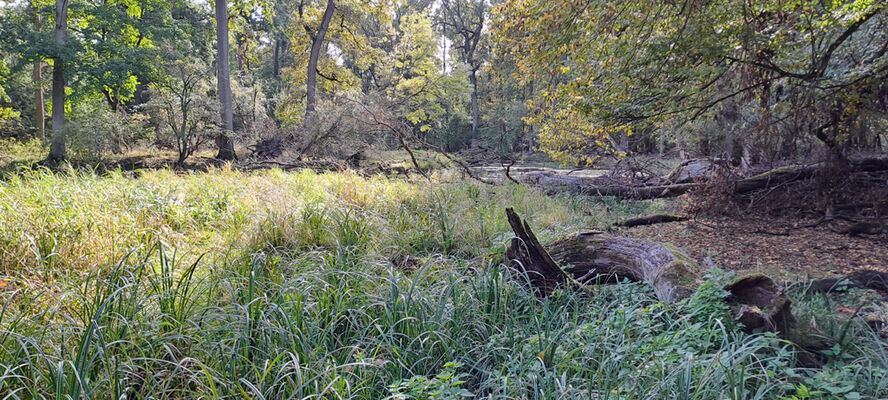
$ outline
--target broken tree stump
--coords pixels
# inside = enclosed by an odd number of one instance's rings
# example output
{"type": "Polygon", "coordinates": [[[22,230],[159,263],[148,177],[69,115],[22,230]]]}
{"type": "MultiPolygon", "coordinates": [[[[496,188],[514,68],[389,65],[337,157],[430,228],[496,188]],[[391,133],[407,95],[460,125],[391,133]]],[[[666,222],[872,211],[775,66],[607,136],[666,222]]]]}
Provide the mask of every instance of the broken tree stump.
{"type": "Polygon", "coordinates": [[[730,294],[726,299],[736,320],[744,325],[746,331],[753,331],[759,329],[768,331],[788,333],[792,330],[795,320],[791,312],[791,301],[782,292],[775,282],[767,276],[756,274],[738,279],[724,288],[730,294]]]}
{"type": "Polygon", "coordinates": [[[531,285],[547,294],[559,286],[563,286],[572,281],[569,275],[562,270],[536,238],[526,221],[522,221],[512,208],[506,208],[508,221],[516,237],[512,239],[511,244],[506,251],[505,255],[513,269],[525,274],[531,285]]]}
{"type": "MultiPolygon", "coordinates": [[[[610,283],[624,279],[647,284],[652,288],[657,298],[666,303],[671,303],[690,297],[703,282],[705,271],[700,265],[673,247],[641,239],[626,237],[616,237],[600,234],[582,234],[563,238],[545,247],[540,244],[527,222],[522,220],[511,208],[506,208],[507,216],[516,236],[505,253],[510,266],[516,274],[528,277],[529,283],[544,295],[559,287],[610,283]]],[[[735,317],[750,331],[758,329],[782,332],[789,331],[793,322],[789,300],[774,281],[764,275],[753,275],[736,281],[724,289],[730,294],[725,300],[734,312],[735,317]]]]}
{"type": "MultiPolygon", "coordinates": [[[[515,236],[505,254],[509,266],[515,275],[527,277],[527,282],[542,295],[549,295],[555,288],[610,283],[623,279],[645,283],[651,286],[657,298],[665,303],[672,303],[692,296],[703,282],[704,269],[677,249],[669,246],[637,238],[609,236],[597,231],[563,238],[545,247],[541,245],[527,222],[522,220],[510,207],[505,210],[515,236]]],[[[836,343],[814,327],[796,321],[791,312],[791,301],[771,278],[760,274],[739,278],[724,288],[727,294],[724,299],[737,322],[741,323],[745,332],[762,331],[776,332],[798,349],[797,363],[807,367],[821,366],[827,355],[821,352],[836,343]]],[[[885,280],[880,276],[867,275],[858,277],[870,287],[883,287],[885,280]]],[[[835,286],[835,282],[821,282],[820,286],[835,286]]]]}

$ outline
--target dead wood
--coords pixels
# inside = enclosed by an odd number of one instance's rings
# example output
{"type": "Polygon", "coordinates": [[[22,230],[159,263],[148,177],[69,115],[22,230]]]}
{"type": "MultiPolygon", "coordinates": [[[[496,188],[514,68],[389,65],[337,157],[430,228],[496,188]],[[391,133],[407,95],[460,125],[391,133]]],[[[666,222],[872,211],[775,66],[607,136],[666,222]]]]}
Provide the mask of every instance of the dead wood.
{"type": "Polygon", "coordinates": [[[620,221],[615,224],[616,226],[629,228],[633,227],[650,225],[662,223],[677,222],[689,220],[689,217],[664,214],[657,214],[657,215],[638,217],[620,221]]]}
{"type": "Polygon", "coordinates": [[[795,321],[791,313],[791,303],[772,279],[764,275],[756,274],[739,279],[724,288],[729,294],[727,300],[737,321],[742,323],[747,331],[761,329],[774,332],[790,332],[795,321]]]}
{"type": "Polygon", "coordinates": [[[845,290],[849,287],[874,290],[888,294],[888,273],[886,273],[870,270],[860,270],[842,277],[822,279],[813,281],[807,291],[812,293],[819,292],[824,292],[841,291],[845,290]]]}
{"type": "Polygon", "coordinates": [[[531,285],[546,294],[557,288],[562,287],[572,281],[571,277],[561,269],[538,240],[526,221],[522,221],[512,208],[506,208],[508,221],[516,237],[512,239],[511,244],[506,251],[505,255],[513,269],[525,275],[531,285]]]}
{"type": "Polygon", "coordinates": [[[690,159],[683,162],[672,171],[666,178],[670,182],[675,184],[690,183],[713,179],[717,176],[729,173],[729,167],[727,162],[721,159],[704,158],[700,159],[690,159]]]}
{"type": "MultiPolygon", "coordinates": [[[[570,282],[582,285],[604,283],[625,279],[650,285],[659,300],[669,303],[691,296],[702,282],[705,271],[701,266],[673,247],[637,238],[608,236],[599,232],[571,236],[558,240],[546,247],[541,245],[527,222],[522,220],[510,207],[505,210],[510,224],[516,236],[505,254],[512,267],[523,273],[527,271],[531,284],[542,289],[544,293],[570,282]]],[[[754,279],[737,281],[728,291],[735,294],[735,298],[762,309],[782,296],[778,287],[769,279],[760,277],[754,279]]]]}
{"type": "MultiPolygon", "coordinates": [[[[534,183],[547,188],[551,192],[571,192],[581,194],[597,196],[614,196],[641,200],[647,199],[677,197],[695,189],[703,187],[704,182],[695,182],[660,185],[630,185],[610,184],[604,185],[596,184],[595,180],[542,173],[538,173],[531,177],[534,183]]],[[[747,178],[735,180],[733,190],[734,194],[743,194],[813,177],[817,173],[830,167],[825,162],[808,165],[800,165],[777,168],[770,171],[747,178]]],[[[888,170],[888,159],[871,158],[849,161],[849,172],[872,172],[888,170]]]]}
{"type": "MultiPolygon", "coordinates": [[[[671,303],[690,297],[703,282],[704,269],[677,249],[661,244],[636,238],[607,236],[597,232],[566,237],[551,244],[546,248],[540,244],[527,222],[522,220],[510,207],[505,210],[511,226],[516,236],[505,253],[509,265],[516,275],[527,277],[529,284],[545,296],[558,287],[609,283],[625,279],[648,284],[653,290],[658,299],[666,303],[671,303]]],[[[797,323],[791,312],[791,301],[771,278],[757,274],[738,279],[724,288],[727,293],[725,300],[737,322],[741,323],[747,332],[759,330],[774,332],[795,344],[799,350],[799,362],[807,366],[817,366],[824,360],[819,351],[830,347],[833,341],[814,328],[797,323]]]]}
{"type": "Polygon", "coordinates": [[[271,160],[261,160],[241,165],[241,167],[247,170],[263,169],[270,168],[279,168],[284,170],[303,169],[309,169],[320,172],[340,172],[346,170],[348,166],[345,162],[325,160],[314,160],[282,162],[271,160]]]}
{"type": "Polygon", "coordinates": [[[511,181],[516,184],[520,184],[520,182],[519,182],[510,175],[510,171],[511,167],[515,164],[515,160],[510,158],[505,158],[501,159],[501,166],[503,167],[505,176],[511,181]]]}

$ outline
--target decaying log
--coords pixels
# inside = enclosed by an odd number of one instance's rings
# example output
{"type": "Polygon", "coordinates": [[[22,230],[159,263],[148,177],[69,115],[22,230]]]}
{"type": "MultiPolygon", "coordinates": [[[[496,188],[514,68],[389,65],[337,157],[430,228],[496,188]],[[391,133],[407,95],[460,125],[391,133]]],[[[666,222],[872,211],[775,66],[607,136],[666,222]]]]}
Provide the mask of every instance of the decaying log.
{"type": "Polygon", "coordinates": [[[526,222],[521,220],[511,207],[506,209],[508,221],[516,236],[511,243],[505,254],[506,258],[513,264],[514,269],[524,273],[532,286],[539,289],[544,293],[548,293],[558,287],[563,286],[571,282],[570,276],[562,270],[540,243],[526,222]]]}
{"type": "Polygon", "coordinates": [[[824,292],[841,291],[845,289],[849,286],[864,289],[876,290],[884,294],[888,294],[888,273],[886,273],[870,270],[860,270],[840,278],[830,278],[813,281],[809,287],[807,292],[824,292]]]}
{"type": "Polygon", "coordinates": [[[729,168],[728,164],[725,160],[719,159],[704,158],[700,159],[692,159],[684,161],[673,170],[667,177],[668,181],[676,184],[691,183],[706,179],[712,179],[721,174],[727,173],[729,168]]]}
{"type": "Polygon", "coordinates": [[[737,321],[743,324],[747,330],[753,330],[760,329],[777,332],[790,332],[795,321],[791,312],[791,303],[773,280],[764,275],[756,274],[741,278],[728,285],[724,288],[729,294],[727,300],[737,321]]]}
{"type": "MultiPolygon", "coordinates": [[[[549,192],[571,192],[579,194],[598,196],[614,196],[641,200],[647,199],[677,197],[702,186],[701,182],[678,183],[674,184],[649,186],[645,185],[599,185],[592,179],[588,179],[542,173],[537,173],[529,177],[533,183],[548,188],[549,192]]],[[[819,171],[829,166],[824,163],[781,167],[758,175],[734,181],[734,193],[743,194],[791,182],[810,178],[819,171]]],[[[849,171],[854,172],[872,172],[888,170],[888,159],[863,159],[849,161],[849,171]]]]}
{"type": "Polygon", "coordinates": [[[688,297],[693,294],[701,282],[700,277],[704,274],[698,264],[687,258],[678,250],[653,242],[634,238],[599,235],[585,235],[565,238],[549,245],[550,256],[561,263],[579,284],[592,284],[625,279],[637,282],[643,282],[652,287],[659,300],[669,303],[688,297]]]}
{"type": "Polygon", "coordinates": [[[659,214],[655,215],[632,218],[626,220],[620,221],[615,224],[616,226],[629,228],[631,227],[651,225],[660,223],[679,222],[688,220],[690,217],[664,214],[659,214]]]}
{"type": "Polygon", "coordinates": [[[549,193],[566,192],[595,196],[612,196],[636,199],[646,199],[676,197],[700,186],[698,183],[648,186],[634,185],[601,185],[595,184],[593,179],[559,175],[539,172],[527,175],[531,182],[547,189],[549,193]]]}
{"type": "MultiPolygon", "coordinates": [[[[635,238],[606,236],[599,232],[570,236],[550,244],[547,249],[540,244],[527,222],[522,220],[511,208],[506,208],[507,216],[516,236],[505,253],[509,265],[516,275],[529,278],[529,283],[544,296],[559,287],[607,283],[624,279],[649,284],[660,301],[670,303],[690,297],[702,283],[704,269],[677,249],[657,243],[635,238]]],[[[795,320],[791,311],[791,301],[771,278],[760,274],[755,274],[738,279],[725,287],[727,295],[724,300],[730,308],[736,321],[742,324],[746,332],[761,331],[775,332],[798,348],[797,360],[801,366],[817,367],[823,364],[826,354],[821,351],[832,347],[836,342],[815,328],[795,320]]],[[[856,277],[871,287],[887,288],[888,274],[875,275],[870,273],[856,277]]],[[[824,282],[820,285],[836,286],[836,282],[824,282]]]]}
{"type": "Polygon", "coordinates": [[[284,170],[305,169],[310,169],[319,172],[339,172],[347,170],[348,166],[345,162],[326,160],[317,160],[281,162],[272,160],[260,160],[254,162],[242,164],[241,168],[248,170],[264,169],[271,168],[279,168],[284,170]]]}
{"type": "MultiPolygon", "coordinates": [[[[636,282],[643,282],[650,285],[658,299],[666,303],[671,303],[690,297],[703,282],[704,269],[677,249],[669,246],[637,238],[608,236],[601,234],[582,234],[561,239],[544,248],[539,242],[527,222],[522,220],[510,207],[505,211],[516,236],[505,254],[511,268],[519,275],[528,277],[531,285],[545,295],[558,287],[607,283],[625,279],[636,282]]],[[[738,320],[750,331],[758,329],[779,332],[788,332],[793,322],[789,300],[774,281],[764,275],[754,275],[740,279],[724,288],[730,294],[726,299],[738,320]]]]}

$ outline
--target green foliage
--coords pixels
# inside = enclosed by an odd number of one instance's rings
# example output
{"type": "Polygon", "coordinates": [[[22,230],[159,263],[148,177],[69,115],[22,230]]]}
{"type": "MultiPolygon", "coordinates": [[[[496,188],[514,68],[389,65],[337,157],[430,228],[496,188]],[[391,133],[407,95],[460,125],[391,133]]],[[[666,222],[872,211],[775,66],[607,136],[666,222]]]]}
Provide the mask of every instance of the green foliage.
{"type": "Polygon", "coordinates": [[[529,122],[540,126],[541,147],[556,158],[568,161],[594,161],[596,156],[620,150],[614,144],[614,136],[651,129],[662,129],[707,117],[719,119],[722,128],[737,127],[740,140],[778,155],[781,148],[793,148],[814,139],[835,152],[842,149],[850,130],[861,122],[863,108],[885,117],[884,108],[865,101],[883,90],[886,58],[884,28],[885,3],[863,0],[827,2],[723,1],[688,4],[644,0],[620,5],[608,1],[572,2],[508,1],[497,9],[496,36],[500,53],[515,59],[519,83],[544,82],[535,97],[529,122]]]}
{"type": "Polygon", "coordinates": [[[149,115],[137,113],[131,114],[111,111],[103,102],[94,101],[82,103],[68,115],[70,119],[66,127],[67,133],[69,155],[75,159],[86,160],[100,160],[112,154],[120,154],[131,150],[140,145],[149,144],[154,135],[146,123],[149,115]]]}
{"type": "Polygon", "coordinates": [[[448,399],[455,400],[461,398],[470,398],[475,396],[472,392],[460,387],[466,383],[467,374],[457,374],[457,371],[462,365],[458,363],[449,362],[444,364],[444,368],[442,372],[436,375],[431,379],[425,376],[412,377],[408,380],[404,381],[400,381],[390,386],[391,395],[391,399],[405,400],[412,399],[419,400],[442,399],[448,399]]]}
{"type": "Polygon", "coordinates": [[[200,60],[192,57],[186,57],[182,52],[170,51],[166,55],[173,57],[173,61],[164,62],[163,66],[168,75],[153,84],[153,98],[144,106],[162,128],[163,137],[159,138],[178,152],[178,162],[182,163],[205,143],[215,136],[219,107],[216,97],[212,95],[213,84],[207,79],[209,67],[200,60]]]}

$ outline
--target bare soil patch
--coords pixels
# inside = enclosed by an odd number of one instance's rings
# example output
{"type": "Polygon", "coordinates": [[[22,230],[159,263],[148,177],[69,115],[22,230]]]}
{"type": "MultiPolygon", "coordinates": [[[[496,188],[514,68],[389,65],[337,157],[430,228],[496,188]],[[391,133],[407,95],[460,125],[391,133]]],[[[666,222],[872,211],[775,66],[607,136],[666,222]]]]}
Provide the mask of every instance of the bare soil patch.
{"type": "Polygon", "coordinates": [[[689,256],[701,261],[708,257],[719,267],[728,270],[747,272],[752,271],[766,272],[772,276],[821,278],[836,275],[843,275],[859,270],[867,269],[888,272],[888,235],[859,236],[836,234],[823,225],[806,228],[795,228],[807,222],[798,222],[752,219],[708,218],[638,227],[623,230],[628,234],[681,247],[689,256]]]}

